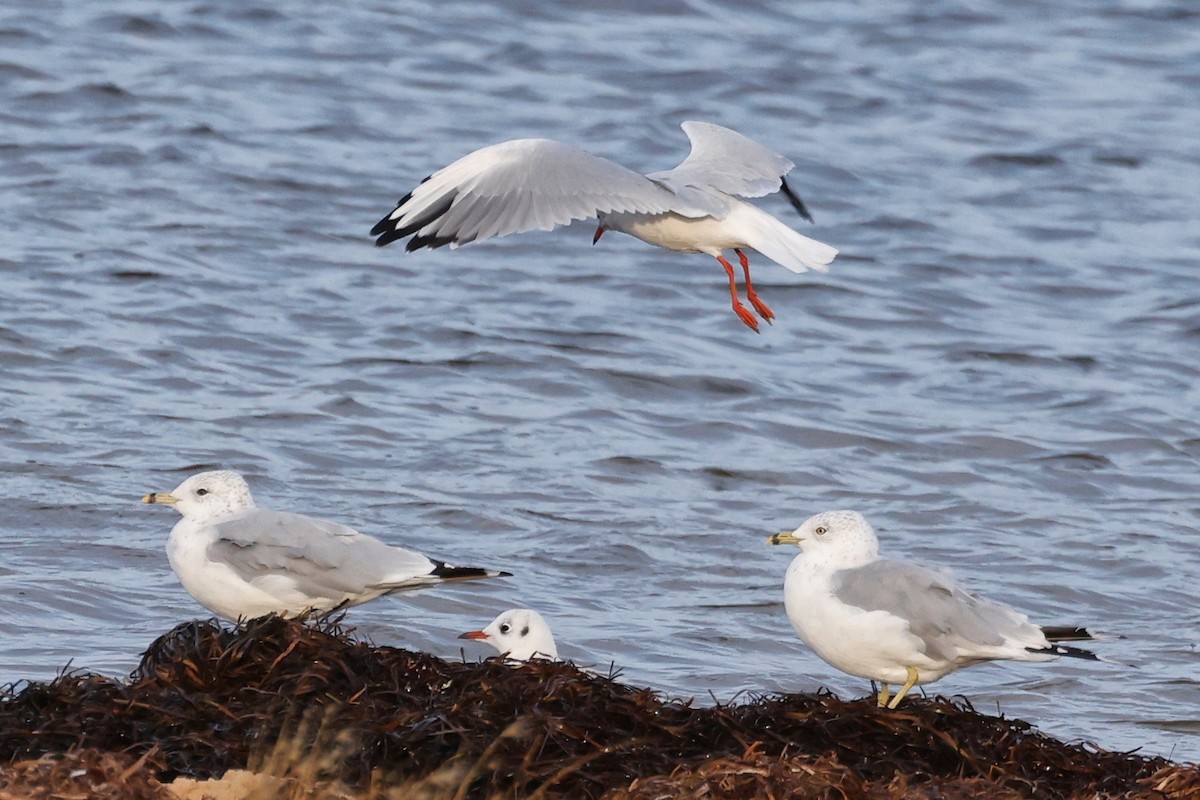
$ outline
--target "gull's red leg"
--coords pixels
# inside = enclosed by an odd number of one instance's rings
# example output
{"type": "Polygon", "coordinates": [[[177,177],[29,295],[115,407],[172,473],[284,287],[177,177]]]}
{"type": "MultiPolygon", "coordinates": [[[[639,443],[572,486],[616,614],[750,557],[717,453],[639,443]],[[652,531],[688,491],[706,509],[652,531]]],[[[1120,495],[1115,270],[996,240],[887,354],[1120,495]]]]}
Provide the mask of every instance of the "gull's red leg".
{"type": "Polygon", "coordinates": [[[767,305],[759,299],[753,287],[750,276],[749,266],[749,262],[747,257],[741,249],[735,249],[735,252],[738,256],[744,273],[747,297],[750,302],[762,317],[765,320],[770,324],[775,317],[775,315],[767,305]]]}
{"type": "Polygon", "coordinates": [[[735,276],[733,266],[721,255],[715,256],[728,274],[733,311],[738,315],[742,322],[756,332],[759,331],[757,319],[754,316],[740,301],[737,294],[737,289],[735,276]]]}

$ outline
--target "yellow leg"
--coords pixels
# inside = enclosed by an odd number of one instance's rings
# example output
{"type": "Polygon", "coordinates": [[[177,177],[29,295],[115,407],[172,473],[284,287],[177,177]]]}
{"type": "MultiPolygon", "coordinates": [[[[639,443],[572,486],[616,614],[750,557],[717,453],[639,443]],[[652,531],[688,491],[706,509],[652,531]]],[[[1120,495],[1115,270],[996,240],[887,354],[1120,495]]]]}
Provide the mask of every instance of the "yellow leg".
{"type": "Polygon", "coordinates": [[[907,680],[903,686],[887,706],[890,709],[895,709],[903,698],[915,685],[919,678],[916,668],[910,666],[906,668],[907,670],[907,680]]]}
{"type": "Polygon", "coordinates": [[[882,683],[880,691],[879,690],[877,705],[881,708],[886,707],[890,694],[890,690],[887,683],[882,683]]]}

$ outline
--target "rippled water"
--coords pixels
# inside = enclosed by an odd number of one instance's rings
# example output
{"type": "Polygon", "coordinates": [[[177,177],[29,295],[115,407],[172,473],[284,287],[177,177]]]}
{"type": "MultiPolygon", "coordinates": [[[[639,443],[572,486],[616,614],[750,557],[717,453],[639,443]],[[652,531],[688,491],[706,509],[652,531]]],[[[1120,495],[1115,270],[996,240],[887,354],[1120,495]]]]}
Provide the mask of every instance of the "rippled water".
{"type": "Polygon", "coordinates": [[[1200,170],[1200,13],[1189,2],[676,2],[548,4],[517,0],[420,3],[35,2],[0,9],[0,456],[6,476],[0,539],[0,680],[47,679],[65,665],[124,675],[154,635],[203,612],[176,583],[161,547],[176,516],[137,501],[204,467],[246,472],[261,504],[326,516],[433,555],[512,570],[514,579],[381,600],[352,611],[347,620],[374,640],[459,657],[457,634],[516,604],[539,607],[554,624],[563,654],[672,694],[727,701],[741,691],[868,691],[865,682],[834,672],[795,640],[781,606],[781,583],[791,552],[765,546],[764,536],[827,507],[857,507],[876,523],[887,551],[951,567],[973,587],[1053,623],[1083,623],[1128,636],[1102,651],[1139,669],[1067,663],[983,666],[934,685],[1063,737],[1190,760],[1200,759],[1195,526],[1200,515],[1200,234],[1195,223],[1200,170]],[[755,281],[780,318],[757,337],[730,313],[723,272],[710,258],[662,251],[616,235],[591,248],[589,226],[416,255],[373,247],[367,231],[417,179],[479,145],[532,134],[572,141],[645,172],[674,165],[687,150],[678,122],[694,117],[732,126],[796,159],[795,183],[818,220],[808,227],[776,196],[762,206],[843,251],[829,275],[795,275],[762,263],[755,281]]]}

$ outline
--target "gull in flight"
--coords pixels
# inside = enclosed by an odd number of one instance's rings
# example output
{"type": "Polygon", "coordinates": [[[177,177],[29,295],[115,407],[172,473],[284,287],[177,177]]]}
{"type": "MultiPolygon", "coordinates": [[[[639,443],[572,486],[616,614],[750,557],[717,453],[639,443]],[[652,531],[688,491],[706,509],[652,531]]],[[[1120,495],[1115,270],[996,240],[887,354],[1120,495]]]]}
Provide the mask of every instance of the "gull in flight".
{"type": "Polygon", "coordinates": [[[912,563],[880,558],[875,533],[864,517],[856,511],[828,511],[812,516],[794,531],[769,536],[769,544],[793,544],[802,549],[787,569],[784,592],[786,612],[799,637],[827,663],[846,673],[882,682],[877,705],[894,709],[913,686],[932,682],[958,669],[992,660],[1048,661],[1063,656],[1117,664],[1086,650],[1057,643],[1065,640],[1096,639],[1083,628],[1036,626],[1022,612],[969,593],[941,572],[912,563]],[[902,684],[898,693],[890,699],[889,683],[902,684]]]}
{"type": "Polygon", "coordinates": [[[248,619],[272,613],[287,617],[357,605],[388,593],[431,586],[439,583],[505,576],[510,573],[474,568],[456,567],[386,543],[338,523],[293,513],[257,508],[244,478],[234,471],[210,471],[191,476],[170,492],[149,493],[142,498],[142,503],[170,505],[184,517],[172,529],[166,548],[169,562],[186,590],[204,607],[229,620],[248,619]]]}
{"type": "Polygon", "coordinates": [[[734,269],[722,252],[731,249],[738,257],[744,275],[747,300],[768,323],[776,316],[754,291],[746,251],[753,250],[793,272],[826,271],[838,250],[802,235],[740,197],[761,197],[781,190],[804,220],[813,221],[806,206],[784,178],[795,165],[788,159],[734,131],[711,123],[687,120],[681,126],[691,143],[691,153],[675,168],[643,175],[572,145],[545,139],[511,140],[479,149],[434,172],[400,200],[397,207],[371,229],[378,247],[409,236],[405,251],[448,245],[452,248],[494,237],[534,230],[549,230],[578,219],[599,218],[593,244],[608,230],[626,233],[648,243],[676,251],[703,253],[717,258],[728,277],[733,310],[746,325],[758,332],[758,320],[739,300],[734,269]]]}
{"type": "Polygon", "coordinates": [[[461,634],[458,638],[485,641],[497,649],[504,658],[514,661],[526,661],[534,658],[557,660],[558,656],[554,639],[548,624],[538,612],[530,609],[511,609],[500,614],[486,628],[461,634]]]}

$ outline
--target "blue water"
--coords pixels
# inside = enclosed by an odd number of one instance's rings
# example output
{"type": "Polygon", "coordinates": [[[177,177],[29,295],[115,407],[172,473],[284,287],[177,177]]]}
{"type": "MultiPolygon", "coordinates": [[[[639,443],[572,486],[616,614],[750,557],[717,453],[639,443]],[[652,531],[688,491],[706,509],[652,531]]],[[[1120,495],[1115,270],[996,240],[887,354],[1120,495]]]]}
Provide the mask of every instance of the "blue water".
{"type": "Polygon", "coordinates": [[[1200,228],[1200,9],[1177,2],[877,2],[399,3],[35,2],[0,8],[0,456],[5,514],[0,525],[0,681],[50,678],[66,665],[122,676],[154,636],[203,612],[173,579],[162,548],[175,514],[137,501],[205,467],[245,472],[261,504],[328,517],[437,557],[512,570],[514,578],[379,600],[350,612],[346,620],[375,641],[460,657],[458,634],[517,604],[538,607],[554,625],[562,654],[672,695],[726,701],[742,692],[832,690],[860,697],[869,687],[828,667],[796,640],[781,606],[788,553],[764,538],[824,508],[857,507],[876,524],[887,553],[949,567],[975,590],[1018,606],[1042,623],[1081,623],[1128,637],[1096,648],[1138,669],[1071,663],[979,666],[931,686],[1068,739],[1197,761],[1200,726],[1196,529],[1200,510],[1200,228]],[[419,178],[468,151],[509,137],[544,136],[570,141],[643,172],[673,166],[687,151],[679,122],[696,117],[734,127],[797,161],[793,182],[817,218],[811,227],[775,196],[761,207],[842,251],[829,274],[794,275],[757,259],[756,285],[779,319],[757,336],[730,312],[724,274],[711,258],[654,249],[614,234],[592,248],[590,225],[414,255],[373,247],[367,232],[419,178]]]}

